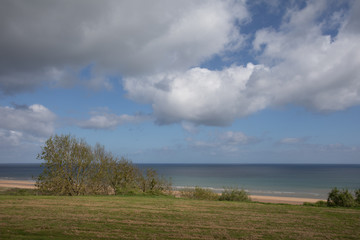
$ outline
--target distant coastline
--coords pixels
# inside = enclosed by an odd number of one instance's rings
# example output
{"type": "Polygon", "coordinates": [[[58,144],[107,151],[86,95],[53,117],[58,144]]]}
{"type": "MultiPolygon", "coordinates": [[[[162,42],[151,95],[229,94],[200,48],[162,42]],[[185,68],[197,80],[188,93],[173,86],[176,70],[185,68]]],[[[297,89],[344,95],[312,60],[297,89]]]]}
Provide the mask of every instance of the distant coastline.
{"type": "MultiPolygon", "coordinates": [[[[156,170],[158,174],[171,179],[175,190],[197,186],[210,189],[216,192],[220,192],[226,187],[237,187],[246,190],[251,196],[270,196],[300,198],[319,199],[326,199],[329,192],[333,187],[353,189],[358,189],[360,186],[360,164],[197,164],[180,164],[176,163],[164,164],[157,163],[153,164],[136,164],[140,169],[151,168],[156,170]]],[[[37,177],[42,171],[39,163],[30,163],[24,164],[16,163],[14,164],[0,164],[0,179],[5,180],[25,180],[30,181],[37,177]]]]}
{"type": "MultiPolygon", "coordinates": [[[[266,196],[252,195],[250,196],[252,200],[252,201],[270,203],[280,203],[297,205],[302,204],[305,202],[315,203],[316,202],[324,199],[302,198],[286,197],[270,196],[266,196]]],[[[0,179],[0,188],[12,188],[31,189],[35,189],[35,181],[25,180],[6,180],[0,179]]]]}

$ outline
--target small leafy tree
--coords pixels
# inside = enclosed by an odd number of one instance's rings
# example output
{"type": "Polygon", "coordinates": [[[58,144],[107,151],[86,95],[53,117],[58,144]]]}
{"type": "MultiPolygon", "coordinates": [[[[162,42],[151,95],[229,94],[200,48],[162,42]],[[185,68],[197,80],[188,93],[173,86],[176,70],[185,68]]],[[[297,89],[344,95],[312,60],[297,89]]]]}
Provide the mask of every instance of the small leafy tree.
{"type": "Polygon", "coordinates": [[[93,154],[92,170],[91,175],[91,180],[89,186],[90,192],[96,194],[110,194],[115,193],[110,184],[110,177],[113,170],[111,163],[117,160],[111,153],[105,151],[104,145],[96,144],[92,152],[93,154]]]}
{"type": "Polygon", "coordinates": [[[111,188],[113,189],[116,195],[121,194],[127,194],[137,192],[139,188],[138,185],[138,180],[140,172],[130,161],[124,158],[119,159],[121,160],[116,159],[112,159],[109,164],[108,173],[108,177],[111,188]]]}
{"type": "Polygon", "coordinates": [[[58,195],[82,195],[86,194],[86,186],[89,181],[91,169],[92,157],[91,147],[82,140],[78,140],[70,135],[57,136],[58,135],[49,138],[42,149],[42,153],[38,155],[38,159],[44,160],[42,166],[44,169],[43,173],[39,175],[36,184],[40,192],[58,195]]]}
{"type": "Polygon", "coordinates": [[[336,206],[347,207],[351,207],[355,206],[355,202],[352,194],[347,189],[340,191],[336,187],[332,189],[328,196],[327,203],[328,206],[336,206]]]}
{"type": "Polygon", "coordinates": [[[157,194],[169,192],[171,191],[171,182],[162,177],[159,176],[156,171],[150,168],[151,169],[146,169],[145,173],[144,175],[140,175],[139,180],[139,184],[143,193],[157,194]]]}

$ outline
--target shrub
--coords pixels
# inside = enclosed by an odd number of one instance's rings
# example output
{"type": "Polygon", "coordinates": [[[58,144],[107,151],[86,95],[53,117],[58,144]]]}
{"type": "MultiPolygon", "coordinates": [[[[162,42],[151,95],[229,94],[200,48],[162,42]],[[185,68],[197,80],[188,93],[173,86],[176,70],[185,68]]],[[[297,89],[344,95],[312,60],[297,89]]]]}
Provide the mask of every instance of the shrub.
{"type": "Polygon", "coordinates": [[[245,190],[233,189],[225,189],[222,193],[220,197],[219,198],[220,201],[251,201],[250,197],[249,197],[247,192],[245,190]]]}
{"type": "Polygon", "coordinates": [[[357,189],[355,192],[355,200],[357,204],[360,204],[360,189],[357,189]]]}
{"type": "Polygon", "coordinates": [[[319,200],[321,201],[317,201],[315,204],[315,206],[320,207],[326,207],[327,206],[327,202],[325,201],[319,200]]]}
{"type": "Polygon", "coordinates": [[[335,187],[335,189],[334,187],[330,193],[329,193],[327,201],[327,206],[336,206],[347,207],[351,207],[355,206],[355,201],[353,195],[346,189],[341,191],[339,190],[335,187]]]}
{"type": "Polygon", "coordinates": [[[219,199],[219,195],[209,189],[207,189],[199,187],[195,187],[194,189],[185,189],[181,191],[180,192],[180,196],[185,198],[201,200],[217,200],[219,199]]]}
{"type": "Polygon", "coordinates": [[[194,189],[189,188],[185,188],[179,191],[179,196],[183,198],[185,198],[192,199],[194,194],[193,195],[194,189]]]}
{"type": "Polygon", "coordinates": [[[318,201],[314,203],[304,202],[303,205],[306,206],[322,207],[327,207],[327,202],[325,201],[319,200],[321,201],[318,201]]]}

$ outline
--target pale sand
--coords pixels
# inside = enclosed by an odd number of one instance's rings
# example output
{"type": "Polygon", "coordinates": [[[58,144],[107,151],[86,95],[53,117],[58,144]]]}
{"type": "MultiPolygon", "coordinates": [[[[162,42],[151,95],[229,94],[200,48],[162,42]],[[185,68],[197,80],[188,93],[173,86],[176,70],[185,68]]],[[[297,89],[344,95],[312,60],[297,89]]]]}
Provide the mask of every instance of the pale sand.
{"type": "MultiPolygon", "coordinates": [[[[268,196],[264,196],[252,195],[249,197],[253,200],[252,201],[268,203],[284,203],[289,204],[300,205],[304,203],[305,202],[314,203],[321,200],[325,201],[327,201],[323,199],[301,198],[288,197],[268,196]]],[[[17,188],[30,189],[34,189],[35,187],[35,182],[33,181],[19,180],[0,180],[0,187],[7,188],[17,188]]],[[[174,191],[176,196],[177,191],[174,191]]]]}
{"type": "Polygon", "coordinates": [[[35,181],[17,180],[0,180],[0,187],[7,188],[16,188],[31,189],[35,189],[35,181]]]}
{"type": "Polygon", "coordinates": [[[314,203],[318,201],[327,201],[323,199],[304,198],[287,197],[269,196],[263,196],[251,195],[250,197],[252,201],[268,203],[283,203],[297,205],[301,205],[305,202],[314,203]]]}

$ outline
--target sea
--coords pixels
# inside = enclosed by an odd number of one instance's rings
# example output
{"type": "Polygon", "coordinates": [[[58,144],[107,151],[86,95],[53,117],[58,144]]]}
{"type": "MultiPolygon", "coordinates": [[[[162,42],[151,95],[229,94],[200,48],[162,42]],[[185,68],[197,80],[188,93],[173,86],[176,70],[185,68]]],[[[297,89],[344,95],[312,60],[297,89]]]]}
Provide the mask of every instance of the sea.
{"type": "MultiPolygon", "coordinates": [[[[260,195],[309,198],[326,199],[329,192],[334,188],[354,190],[360,188],[360,165],[320,164],[135,164],[141,169],[153,168],[159,175],[171,180],[173,187],[178,190],[189,188],[199,187],[211,189],[212,191],[219,192],[226,188],[233,188],[244,189],[252,195],[260,195]]],[[[0,164],[0,179],[17,180],[32,180],[38,176],[42,171],[40,164],[0,164]]]]}

